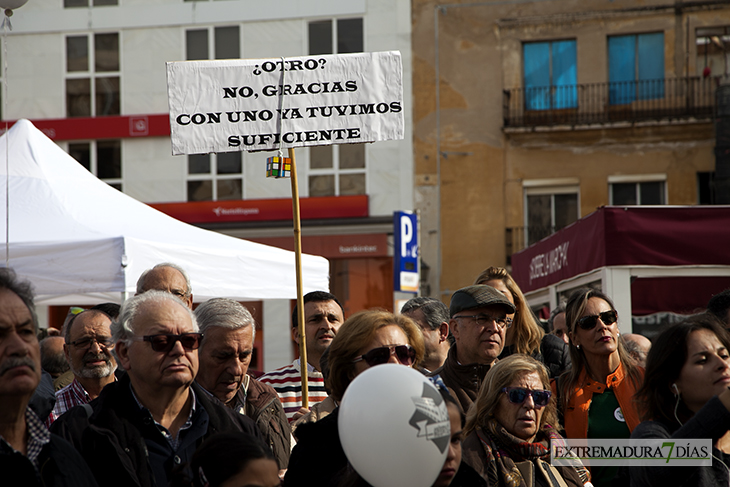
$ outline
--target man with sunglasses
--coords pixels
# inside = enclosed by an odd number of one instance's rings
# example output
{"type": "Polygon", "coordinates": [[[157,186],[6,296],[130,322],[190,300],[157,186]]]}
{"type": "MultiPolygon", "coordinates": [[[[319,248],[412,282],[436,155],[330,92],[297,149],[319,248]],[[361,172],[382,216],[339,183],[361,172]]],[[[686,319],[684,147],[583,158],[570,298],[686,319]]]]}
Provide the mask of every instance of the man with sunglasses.
{"type": "Polygon", "coordinates": [[[431,375],[440,375],[452,394],[459,402],[465,413],[475,400],[483,379],[490,368],[497,360],[503,349],[507,328],[511,323],[506,316],[515,312],[515,307],[501,292],[490,286],[484,285],[473,285],[458,290],[451,296],[449,325],[456,342],[451,348],[444,364],[431,375]]]}
{"type": "Polygon", "coordinates": [[[186,467],[197,447],[210,435],[223,431],[242,431],[262,439],[261,434],[251,419],[233,412],[203,391],[194,381],[198,368],[198,350],[202,337],[192,311],[178,298],[168,292],[152,290],[124,302],[118,320],[111,324],[117,362],[128,372],[120,380],[104,388],[98,398],[87,405],[71,409],[52,424],[52,429],[70,441],[86,460],[100,485],[111,486],[160,486],[169,484],[173,470],[186,467]]]}
{"type": "Polygon", "coordinates": [[[71,368],[74,378],[70,384],[56,392],[56,403],[46,423],[49,427],[53,422],[70,408],[88,403],[97,397],[105,386],[115,380],[115,372],[117,365],[112,353],[114,342],[111,335],[111,320],[107,314],[98,310],[87,310],[73,316],[67,325],[64,334],[65,343],[63,349],[67,361],[71,368]]]}

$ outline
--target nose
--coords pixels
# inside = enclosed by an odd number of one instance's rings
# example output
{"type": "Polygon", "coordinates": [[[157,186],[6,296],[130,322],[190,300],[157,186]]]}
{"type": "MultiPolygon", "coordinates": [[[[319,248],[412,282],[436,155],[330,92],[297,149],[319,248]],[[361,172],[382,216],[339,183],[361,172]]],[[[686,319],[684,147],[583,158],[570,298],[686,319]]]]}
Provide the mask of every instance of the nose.
{"type": "Polygon", "coordinates": [[[523,407],[524,407],[528,410],[535,409],[535,403],[532,394],[528,394],[524,402],[523,403],[523,407]]]}
{"type": "Polygon", "coordinates": [[[95,353],[96,353],[100,352],[104,350],[103,348],[96,339],[94,339],[90,342],[89,351],[95,353]]]}
{"type": "Polygon", "coordinates": [[[395,349],[393,348],[392,348],[389,350],[390,354],[387,363],[400,364],[400,362],[397,357],[395,353],[395,349]]]}
{"type": "Polygon", "coordinates": [[[720,357],[718,357],[718,370],[722,371],[723,370],[730,368],[730,364],[729,359],[725,359],[720,357]]]}
{"type": "Polygon", "coordinates": [[[27,356],[29,353],[29,344],[21,338],[21,336],[17,333],[13,332],[3,341],[6,345],[7,349],[7,353],[12,356],[21,357],[27,356]]]}
{"type": "Polygon", "coordinates": [[[180,340],[176,340],[172,348],[168,354],[174,356],[179,356],[184,354],[185,350],[180,340]]]}
{"type": "Polygon", "coordinates": [[[239,377],[243,375],[243,362],[238,358],[234,358],[229,365],[228,370],[229,374],[235,377],[239,377]]]}

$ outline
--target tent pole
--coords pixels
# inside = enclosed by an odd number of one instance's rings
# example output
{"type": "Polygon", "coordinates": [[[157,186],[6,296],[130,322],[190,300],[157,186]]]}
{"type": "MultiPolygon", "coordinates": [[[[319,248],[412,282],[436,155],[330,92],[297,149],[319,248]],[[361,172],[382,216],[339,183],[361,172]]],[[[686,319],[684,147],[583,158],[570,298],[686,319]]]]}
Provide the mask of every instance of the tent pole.
{"type": "Polygon", "coordinates": [[[294,148],[288,148],[288,155],[291,160],[291,177],[295,246],[295,259],[297,294],[297,310],[300,356],[300,361],[302,392],[302,408],[308,408],[308,366],[306,348],[306,340],[303,295],[302,283],[301,248],[301,227],[299,197],[297,173],[294,148]]]}

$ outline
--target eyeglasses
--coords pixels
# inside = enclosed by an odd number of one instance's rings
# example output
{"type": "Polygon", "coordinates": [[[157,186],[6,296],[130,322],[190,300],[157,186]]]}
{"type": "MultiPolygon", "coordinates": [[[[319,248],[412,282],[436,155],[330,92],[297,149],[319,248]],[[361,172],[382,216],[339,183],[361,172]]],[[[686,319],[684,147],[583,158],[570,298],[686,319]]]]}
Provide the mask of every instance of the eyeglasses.
{"type": "Polygon", "coordinates": [[[512,324],[513,319],[505,317],[497,317],[486,314],[480,314],[476,315],[465,315],[453,316],[454,319],[465,318],[473,318],[479,326],[484,326],[493,321],[502,329],[509,328],[512,324]]]}
{"type": "Polygon", "coordinates": [[[609,325],[616,323],[617,319],[617,310],[610,310],[600,313],[597,315],[586,316],[579,319],[577,323],[580,328],[584,330],[589,330],[593,329],[596,325],[599,318],[604,324],[609,325]]]}
{"type": "Polygon", "coordinates": [[[185,350],[189,351],[198,349],[203,338],[203,333],[184,333],[177,335],[171,335],[165,334],[151,335],[139,337],[132,337],[132,340],[137,341],[148,341],[155,352],[169,353],[175,345],[175,343],[179,341],[185,350]]]}
{"type": "Polygon", "coordinates": [[[89,349],[94,341],[101,348],[108,349],[114,346],[114,341],[112,337],[106,336],[88,336],[68,343],[79,349],[89,349]]]}
{"type": "Polygon", "coordinates": [[[370,366],[380,365],[388,362],[390,356],[395,355],[399,362],[404,365],[410,366],[414,363],[416,354],[415,350],[409,345],[392,345],[375,348],[362,355],[355,358],[353,362],[365,361],[370,366]]]}
{"type": "Polygon", "coordinates": [[[519,387],[506,387],[501,390],[506,393],[510,402],[514,404],[523,404],[529,394],[531,396],[536,407],[542,408],[548,405],[551,395],[552,395],[551,391],[543,390],[531,390],[519,387]]]}

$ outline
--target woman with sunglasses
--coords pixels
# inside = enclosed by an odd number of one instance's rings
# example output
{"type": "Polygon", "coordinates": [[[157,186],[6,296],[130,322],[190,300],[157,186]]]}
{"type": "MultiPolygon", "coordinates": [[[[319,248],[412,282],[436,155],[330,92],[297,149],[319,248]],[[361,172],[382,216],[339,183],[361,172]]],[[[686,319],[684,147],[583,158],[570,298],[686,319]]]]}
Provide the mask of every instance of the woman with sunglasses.
{"type": "Polygon", "coordinates": [[[706,312],[671,326],[658,336],[648,354],[645,381],[636,396],[643,421],[632,433],[631,439],[712,439],[712,466],[680,467],[632,467],[628,469],[632,486],[701,486],[730,485],[730,389],[730,338],[718,319],[706,312]]]}
{"type": "MultiPolygon", "coordinates": [[[[401,364],[410,367],[420,362],[425,354],[422,334],[417,325],[407,317],[377,310],[358,312],[344,322],[330,345],[328,355],[329,372],[326,381],[326,385],[334,402],[338,405],[351,381],[359,374],[371,367],[387,363],[401,364]]],[[[307,486],[314,485],[321,486],[338,485],[347,471],[347,459],[340,443],[337,422],[338,410],[336,407],[332,413],[316,422],[301,424],[297,429],[298,442],[291,455],[285,481],[287,487],[302,485],[307,486]]]]}
{"type": "Polygon", "coordinates": [[[462,461],[468,464],[493,486],[537,485],[554,487],[566,485],[582,486],[590,479],[587,470],[550,465],[550,440],[563,440],[557,431],[556,402],[552,395],[547,371],[543,365],[532,357],[520,354],[515,354],[497,362],[487,374],[475,402],[469,410],[464,431],[465,438],[462,444],[462,461]]]}
{"type": "MultiPolygon", "coordinates": [[[[563,415],[566,438],[590,438],[613,439],[629,438],[631,432],[639,423],[639,416],[633,396],[642,383],[643,371],[630,357],[619,339],[618,316],[610,297],[597,290],[583,287],[572,294],[566,304],[566,321],[569,328],[572,369],[558,378],[556,389],[560,397],[559,406],[563,415]]],[[[594,467],[592,471],[593,483],[598,487],[610,484],[618,471],[618,467],[594,467]]]]}
{"type": "Polygon", "coordinates": [[[520,353],[529,355],[543,363],[547,368],[551,378],[558,376],[570,368],[570,357],[568,348],[564,341],[555,335],[545,333],[536,320],[520,288],[506,269],[499,267],[488,267],[476,279],[475,284],[489,285],[502,292],[505,296],[515,307],[515,312],[513,316],[507,316],[513,320],[511,326],[507,328],[504,348],[499,358],[504,358],[514,353],[520,353]]]}

